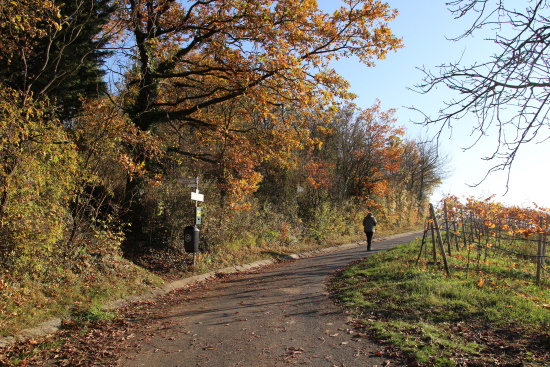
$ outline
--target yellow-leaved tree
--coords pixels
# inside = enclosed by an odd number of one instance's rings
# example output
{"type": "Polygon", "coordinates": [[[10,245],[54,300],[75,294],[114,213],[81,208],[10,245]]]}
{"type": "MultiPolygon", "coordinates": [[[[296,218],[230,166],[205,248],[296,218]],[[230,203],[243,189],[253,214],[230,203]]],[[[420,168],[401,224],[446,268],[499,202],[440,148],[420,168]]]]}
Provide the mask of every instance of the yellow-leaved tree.
{"type": "Polygon", "coordinates": [[[21,269],[31,274],[40,275],[44,262],[57,250],[56,246],[63,237],[70,223],[66,210],[75,188],[75,178],[77,170],[76,150],[74,144],[68,140],[66,133],[54,116],[53,112],[45,102],[36,102],[25,94],[0,85],[0,240],[2,263],[7,268],[21,269]]]}

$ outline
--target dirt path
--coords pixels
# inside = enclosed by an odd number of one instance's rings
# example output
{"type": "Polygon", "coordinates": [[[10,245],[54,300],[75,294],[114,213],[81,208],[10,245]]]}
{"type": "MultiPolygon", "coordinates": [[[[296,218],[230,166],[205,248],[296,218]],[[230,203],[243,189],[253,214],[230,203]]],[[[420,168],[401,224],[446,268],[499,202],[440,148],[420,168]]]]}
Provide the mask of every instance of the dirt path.
{"type": "Polygon", "coordinates": [[[314,257],[287,262],[251,273],[232,276],[186,292],[181,292],[173,302],[147,316],[133,321],[141,324],[141,331],[131,336],[138,347],[134,350],[126,350],[118,361],[123,367],[147,366],[155,367],[198,366],[285,366],[291,364],[302,364],[314,366],[395,366],[399,364],[380,357],[381,348],[353,330],[341,309],[329,300],[324,283],[329,274],[351,262],[368,255],[414,239],[419,234],[408,234],[390,238],[373,243],[374,250],[368,254],[364,246],[314,257]]]}

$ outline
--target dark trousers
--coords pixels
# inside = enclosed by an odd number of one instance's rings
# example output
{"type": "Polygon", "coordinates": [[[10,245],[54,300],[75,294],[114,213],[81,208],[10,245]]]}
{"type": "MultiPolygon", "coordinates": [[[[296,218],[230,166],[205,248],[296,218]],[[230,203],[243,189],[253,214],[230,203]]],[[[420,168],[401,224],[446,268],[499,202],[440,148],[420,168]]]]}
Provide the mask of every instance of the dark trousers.
{"type": "Polygon", "coordinates": [[[370,251],[371,249],[371,245],[374,232],[364,232],[366,233],[367,241],[367,250],[370,251]]]}

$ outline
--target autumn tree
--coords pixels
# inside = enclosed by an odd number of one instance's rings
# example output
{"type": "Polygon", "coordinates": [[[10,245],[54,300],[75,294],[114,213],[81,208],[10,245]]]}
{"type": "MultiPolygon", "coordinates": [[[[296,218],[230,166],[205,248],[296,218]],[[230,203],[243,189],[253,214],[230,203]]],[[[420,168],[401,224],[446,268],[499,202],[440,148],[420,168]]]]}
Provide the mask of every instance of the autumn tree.
{"type": "Polygon", "coordinates": [[[383,58],[388,52],[399,47],[400,43],[385,24],[396,15],[387,4],[368,0],[347,0],[347,6],[330,15],[318,9],[316,1],[309,0],[298,3],[286,0],[272,1],[193,1],[182,4],[174,1],[149,0],[145,1],[126,0],[118,13],[133,38],[137,68],[131,78],[133,98],[129,99],[126,109],[139,128],[146,131],[154,122],[181,121],[200,128],[216,128],[217,124],[205,112],[212,106],[246,94],[257,99],[257,108],[269,110],[273,104],[301,100],[304,105],[310,102],[314,104],[322,103],[333,96],[347,96],[346,82],[329,67],[328,62],[335,57],[355,56],[368,65],[372,65],[375,58],[383,58]]]}
{"type": "Polygon", "coordinates": [[[76,118],[87,98],[96,97],[106,90],[101,67],[107,54],[102,50],[110,36],[104,27],[109,19],[111,8],[108,1],[1,1],[0,6],[0,72],[2,79],[0,86],[0,233],[1,240],[0,259],[4,268],[14,270],[9,274],[16,280],[31,273],[34,280],[59,274],[60,269],[68,270],[86,255],[102,248],[105,243],[121,243],[108,239],[112,234],[105,216],[106,196],[97,195],[97,187],[110,194],[114,191],[108,177],[116,168],[114,164],[107,168],[103,162],[118,162],[122,157],[118,154],[125,136],[130,135],[131,125],[118,110],[118,119],[101,119],[101,107],[95,104],[95,123],[103,127],[103,131],[94,136],[93,123],[85,124],[76,118]],[[125,129],[116,129],[113,121],[127,121],[125,129]],[[110,144],[118,148],[97,150],[101,139],[104,148],[110,144]],[[107,124],[120,135],[105,134],[107,124]],[[84,227],[90,230],[86,239],[80,236],[84,227]],[[87,135],[80,130],[84,125],[88,128],[87,135]]]}
{"type": "MultiPolygon", "coordinates": [[[[315,1],[296,2],[290,1],[196,1],[183,4],[171,1],[152,1],[127,1],[118,14],[133,37],[136,68],[129,73],[126,110],[139,129],[146,130],[157,124],[177,122],[196,129],[214,131],[225,128],[212,107],[239,97],[245,98],[251,107],[248,113],[267,119],[276,119],[274,106],[296,104],[313,108],[325,105],[334,97],[346,98],[350,96],[346,89],[347,83],[329,67],[329,61],[336,57],[356,56],[370,66],[374,59],[384,57],[386,53],[399,47],[401,42],[392,35],[386,24],[396,14],[385,4],[362,0],[348,1],[348,6],[330,15],[319,10],[315,1]]],[[[205,155],[193,153],[193,145],[179,150],[198,159],[204,159],[205,155]]],[[[229,129],[232,134],[238,133],[240,129],[229,129]]]]}
{"type": "Polygon", "coordinates": [[[458,97],[447,102],[439,115],[426,117],[425,124],[453,125],[473,114],[477,122],[475,130],[480,138],[486,135],[496,135],[497,147],[492,155],[486,158],[498,161],[489,172],[510,168],[518,151],[523,144],[534,142],[541,142],[547,139],[550,87],[548,80],[550,73],[548,47],[548,38],[550,34],[548,11],[550,4],[545,0],[514,2],[507,2],[499,0],[455,0],[447,3],[457,19],[471,17],[473,21],[471,27],[455,40],[477,35],[485,31],[483,37],[497,46],[497,50],[490,59],[469,65],[454,63],[442,65],[438,74],[424,69],[425,79],[418,87],[420,91],[427,93],[439,86],[444,86],[457,93],[458,97]]]}
{"type": "Polygon", "coordinates": [[[2,0],[0,8],[0,36],[2,43],[0,50],[0,76],[5,85],[38,98],[48,97],[50,101],[56,104],[60,120],[66,120],[75,115],[82,104],[82,99],[100,96],[106,92],[106,84],[103,78],[105,73],[102,67],[109,52],[104,48],[113,34],[105,26],[110,19],[112,8],[109,0],[39,1],[8,1],[2,0]]]}
{"type": "MultiPolygon", "coordinates": [[[[183,2],[150,0],[146,1],[128,0],[120,2],[112,27],[126,30],[128,38],[120,41],[131,46],[130,50],[119,47],[122,55],[130,58],[129,68],[125,72],[120,93],[124,100],[123,109],[139,129],[159,134],[166,145],[166,151],[175,159],[178,154],[190,167],[199,167],[215,179],[229,206],[247,208],[243,198],[258,189],[261,178],[260,165],[266,160],[290,161],[290,151],[309,143],[310,121],[323,114],[334,99],[350,99],[347,82],[329,66],[333,58],[353,56],[370,66],[379,58],[400,47],[400,41],[390,31],[387,24],[397,13],[386,4],[368,0],[346,1],[341,9],[331,14],[321,11],[315,1],[219,1],[215,0],[183,2]]],[[[128,182],[128,193],[137,192],[138,181],[128,182]]],[[[148,166],[161,172],[162,166],[148,166]]],[[[138,162],[143,159],[138,153],[134,159],[138,162]]],[[[133,214],[139,214],[140,208],[133,208],[133,214]]],[[[130,216],[127,221],[133,222],[138,219],[130,216]]]]}
{"type": "Polygon", "coordinates": [[[42,265],[51,256],[58,251],[57,245],[63,238],[68,227],[67,223],[66,208],[71,199],[71,194],[75,188],[75,177],[78,171],[77,167],[76,150],[54,116],[54,112],[44,101],[38,102],[29,97],[23,92],[14,90],[0,84],[0,262],[5,269],[17,269],[23,273],[28,272],[40,277],[43,270],[42,265]]]}
{"type": "Polygon", "coordinates": [[[299,207],[310,217],[312,212],[318,214],[316,209],[330,201],[333,205],[351,203],[351,207],[345,210],[359,212],[364,216],[364,210],[370,209],[378,213],[388,227],[395,225],[415,224],[422,219],[422,209],[429,195],[445,175],[447,160],[439,153],[434,144],[416,140],[404,140],[405,130],[397,125],[393,110],[383,111],[379,102],[364,110],[353,105],[345,105],[338,108],[329,125],[311,135],[320,142],[312,151],[313,155],[300,165],[307,179],[300,181],[306,190],[299,207]],[[325,193],[322,200],[312,201],[321,192],[325,193]]]}
{"type": "Polygon", "coordinates": [[[394,111],[382,111],[378,102],[371,107],[363,110],[348,106],[340,110],[336,117],[331,124],[332,134],[329,134],[326,148],[330,155],[335,157],[336,174],[338,182],[337,193],[341,197],[353,196],[367,199],[382,195],[389,190],[388,183],[390,176],[396,173],[399,168],[400,156],[402,151],[401,142],[404,129],[395,126],[396,121],[393,115],[394,111]]]}
{"type": "MultiPolygon", "coordinates": [[[[120,219],[124,207],[122,203],[128,177],[134,180],[145,174],[145,168],[141,165],[136,165],[133,159],[135,152],[131,149],[137,149],[152,161],[157,161],[162,155],[159,140],[149,132],[143,132],[136,128],[111,99],[104,98],[86,102],[72,122],[66,133],[78,149],[78,163],[79,175],[75,179],[77,187],[71,194],[71,201],[68,207],[70,215],[70,231],[65,240],[69,246],[86,243],[89,252],[97,254],[109,252],[105,246],[113,253],[120,244],[120,234],[125,224],[120,219]],[[97,239],[102,235],[103,241],[97,239]]],[[[155,176],[151,175],[150,180],[156,180],[155,176]]]]}

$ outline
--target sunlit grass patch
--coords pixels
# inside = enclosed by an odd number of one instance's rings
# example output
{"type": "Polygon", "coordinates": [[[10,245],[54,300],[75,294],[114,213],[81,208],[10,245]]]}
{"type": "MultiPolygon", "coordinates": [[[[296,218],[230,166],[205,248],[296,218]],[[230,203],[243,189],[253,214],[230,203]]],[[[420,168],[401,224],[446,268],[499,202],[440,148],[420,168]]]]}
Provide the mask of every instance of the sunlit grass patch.
{"type": "Polygon", "coordinates": [[[50,271],[48,281],[37,281],[33,279],[21,279],[16,282],[5,281],[0,291],[0,336],[11,336],[23,329],[37,326],[41,322],[54,318],[74,318],[81,321],[88,320],[97,320],[110,317],[110,314],[102,309],[107,302],[116,300],[127,296],[141,293],[154,285],[158,286],[162,283],[161,279],[127,261],[120,258],[114,258],[108,261],[102,262],[101,268],[107,267],[111,270],[99,272],[97,267],[91,266],[87,269],[87,276],[68,270],[57,272],[54,268],[50,271]]]}
{"type": "Polygon", "coordinates": [[[478,344],[466,342],[460,336],[451,334],[445,327],[439,327],[429,323],[421,322],[413,323],[401,321],[396,321],[389,324],[385,322],[375,321],[367,321],[363,320],[362,324],[371,329],[376,337],[392,344],[400,347],[403,352],[413,356],[419,362],[431,365],[444,366],[452,366],[456,364],[453,361],[443,355],[440,350],[453,350],[471,353],[479,353],[481,348],[478,344]]]}
{"type": "MultiPolygon", "coordinates": [[[[438,264],[416,261],[420,245],[417,241],[369,257],[344,269],[333,278],[329,285],[334,296],[355,314],[360,322],[371,331],[375,337],[390,343],[425,366],[453,366],[466,354],[474,359],[484,360],[488,347],[481,338],[474,336],[481,332],[490,334],[496,330],[508,330],[522,336],[516,343],[525,343],[515,358],[522,358],[533,366],[546,366],[542,361],[550,355],[550,346],[545,351],[531,350],[529,344],[539,336],[549,337],[550,310],[541,306],[550,303],[550,290],[525,281],[523,276],[516,278],[513,272],[506,271],[507,261],[492,261],[474,269],[465,267],[456,260],[461,257],[458,253],[451,260],[454,265],[450,278],[446,277],[443,268],[438,264]]],[[[487,344],[494,343],[489,335],[487,344]]]]}

